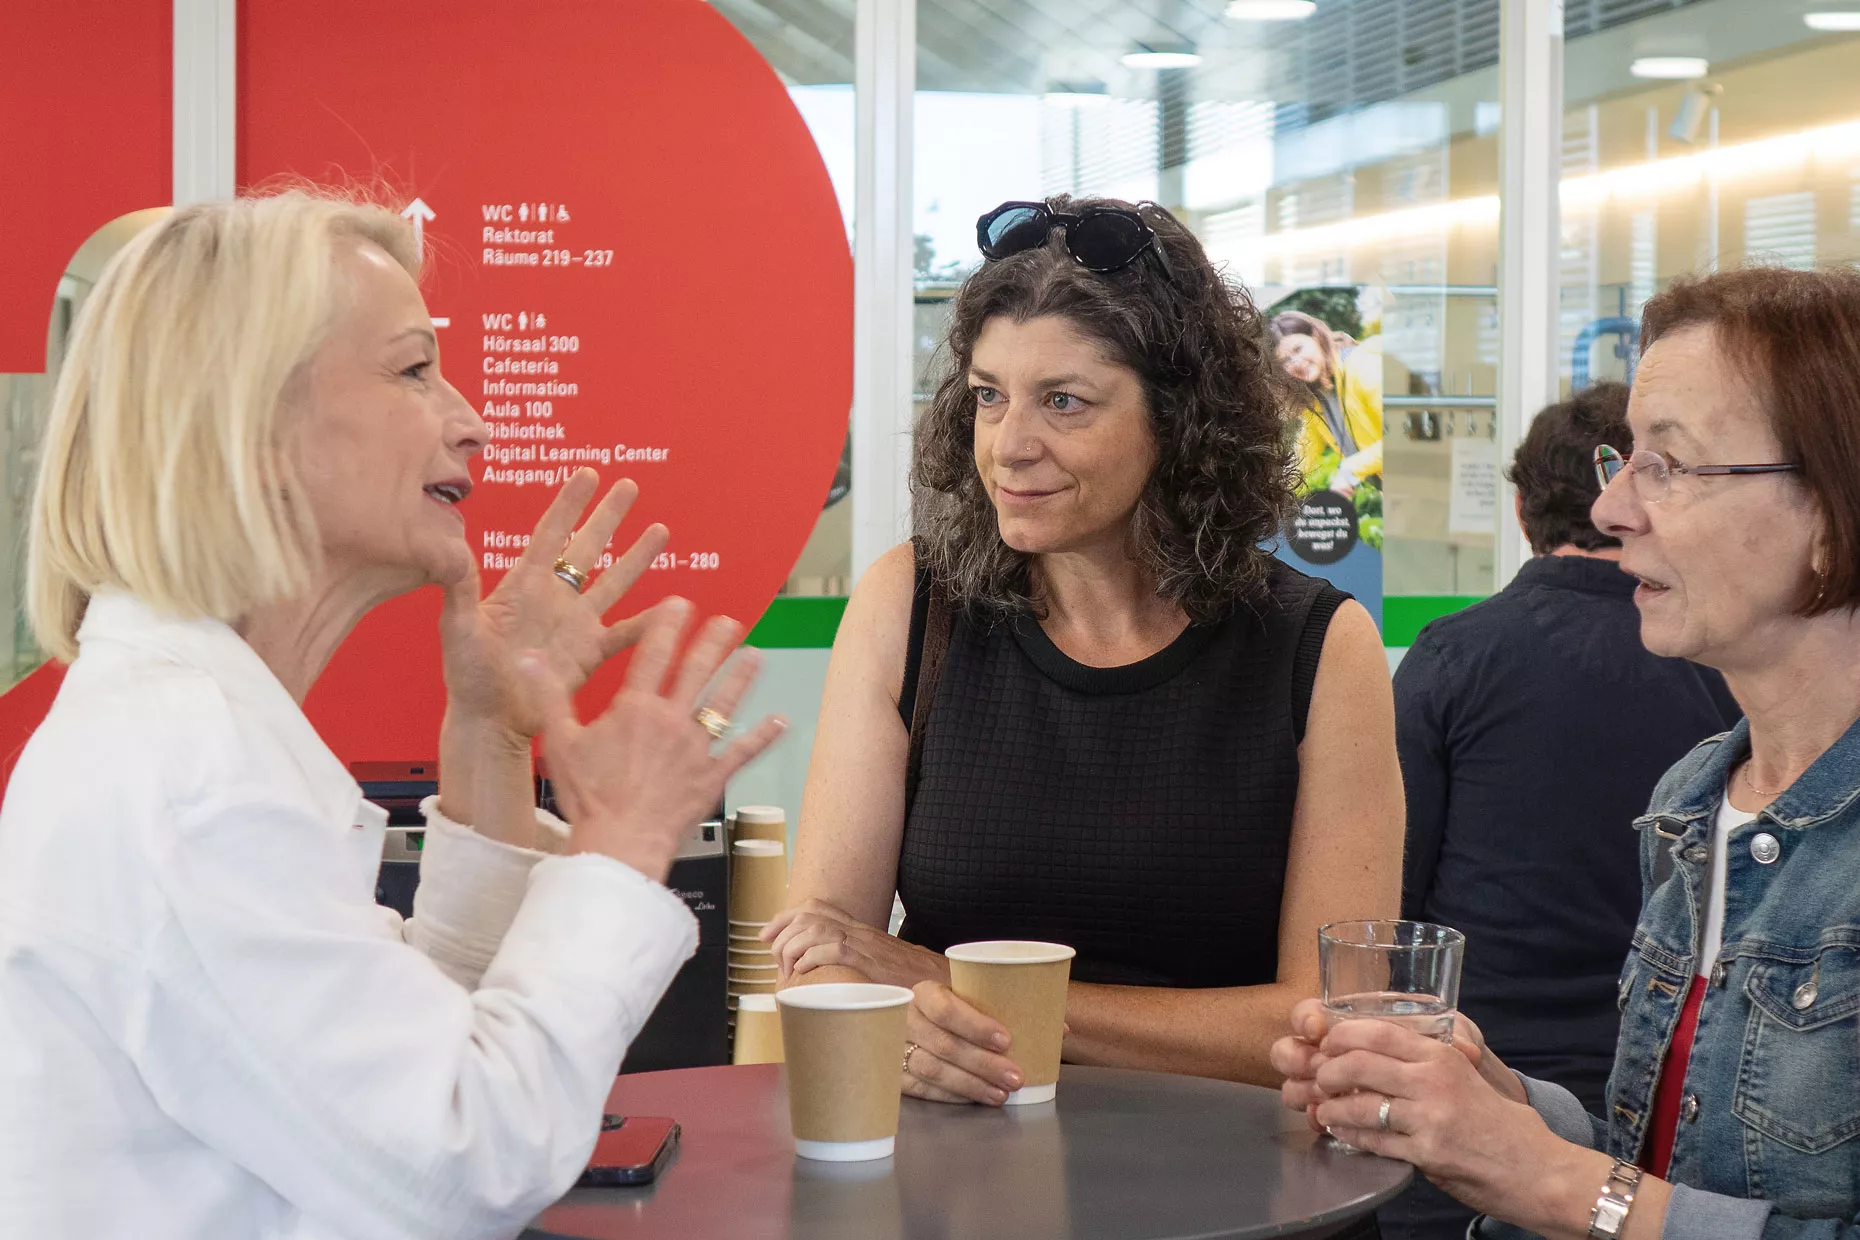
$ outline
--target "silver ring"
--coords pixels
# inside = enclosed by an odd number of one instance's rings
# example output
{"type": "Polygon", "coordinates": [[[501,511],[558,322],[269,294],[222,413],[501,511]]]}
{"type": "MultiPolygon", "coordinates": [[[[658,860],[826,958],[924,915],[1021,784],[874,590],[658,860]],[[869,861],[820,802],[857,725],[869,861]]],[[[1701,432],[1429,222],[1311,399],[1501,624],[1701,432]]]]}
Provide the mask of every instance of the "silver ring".
{"type": "Polygon", "coordinates": [[[1378,1131],[1387,1132],[1391,1130],[1390,1113],[1392,1100],[1388,1097],[1384,1096],[1379,1107],[1377,1125],[1378,1131]]]}

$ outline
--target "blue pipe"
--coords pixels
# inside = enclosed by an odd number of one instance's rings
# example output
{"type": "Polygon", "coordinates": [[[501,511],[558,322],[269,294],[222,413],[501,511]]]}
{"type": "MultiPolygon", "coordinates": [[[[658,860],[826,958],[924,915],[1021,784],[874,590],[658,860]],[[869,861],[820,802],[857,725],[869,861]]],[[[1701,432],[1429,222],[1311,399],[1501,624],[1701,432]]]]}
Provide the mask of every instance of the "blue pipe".
{"type": "Polygon", "coordinates": [[[1594,320],[1581,329],[1573,341],[1571,363],[1572,391],[1579,391],[1590,385],[1589,360],[1595,340],[1602,335],[1613,335],[1620,338],[1614,347],[1615,356],[1627,362],[1627,381],[1632,382],[1638,359],[1639,321],[1621,315],[1594,320]]]}

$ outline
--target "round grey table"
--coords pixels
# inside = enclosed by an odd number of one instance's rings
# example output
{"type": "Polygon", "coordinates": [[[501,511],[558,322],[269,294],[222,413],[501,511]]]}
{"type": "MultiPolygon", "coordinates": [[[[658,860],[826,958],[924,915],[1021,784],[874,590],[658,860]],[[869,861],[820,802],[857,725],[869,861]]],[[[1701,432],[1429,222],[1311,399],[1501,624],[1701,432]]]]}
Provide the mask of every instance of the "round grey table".
{"type": "Polygon", "coordinates": [[[1266,1089],[1200,1078],[1075,1066],[1064,1067],[1056,1102],[1012,1108],[953,1106],[904,1098],[895,1157],[866,1164],[822,1164],[794,1156],[781,1066],[706,1068],[622,1076],[606,1108],[616,1114],[672,1116],[683,1128],[681,1151],[653,1186],[575,1190],[534,1222],[526,1240],[631,1240],[907,1240],[1196,1240],[1334,1236],[1406,1187],[1413,1171],[1407,1164],[1336,1151],[1266,1089]]]}

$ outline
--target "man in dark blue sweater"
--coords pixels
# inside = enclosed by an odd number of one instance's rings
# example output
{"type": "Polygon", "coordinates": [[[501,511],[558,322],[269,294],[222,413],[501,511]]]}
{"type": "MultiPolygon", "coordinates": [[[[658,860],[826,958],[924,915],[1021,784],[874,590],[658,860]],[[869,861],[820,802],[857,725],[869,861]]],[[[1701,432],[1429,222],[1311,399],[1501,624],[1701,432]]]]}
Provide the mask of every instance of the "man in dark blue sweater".
{"type": "MultiPolygon", "coordinates": [[[[1740,713],[1718,673],[1680,660],[1654,657],[1641,646],[1633,579],[1618,568],[1619,544],[1593,527],[1588,511],[1598,492],[1592,458],[1595,445],[1628,443],[1626,386],[1600,383],[1537,415],[1517,453],[1509,475],[1518,492],[1518,516],[1535,555],[1497,596],[1426,626],[1394,675],[1397,739],[1408,804],[1402,916],[1457,927],[1468,936],[1460,1004],[1508,1066],[1566,1086],[1598,1115],[1617,1037],[1616,985],[1638,914],[1641,894],[1634,820],[1644,813],[1657,779],[1699,741],[1730,728],[1740,713]]],[[[1384,1210],[1381,1221],[1385,1240],[1459,1240],[1472,1213],[1423,1182],[1384,1210]]]]}

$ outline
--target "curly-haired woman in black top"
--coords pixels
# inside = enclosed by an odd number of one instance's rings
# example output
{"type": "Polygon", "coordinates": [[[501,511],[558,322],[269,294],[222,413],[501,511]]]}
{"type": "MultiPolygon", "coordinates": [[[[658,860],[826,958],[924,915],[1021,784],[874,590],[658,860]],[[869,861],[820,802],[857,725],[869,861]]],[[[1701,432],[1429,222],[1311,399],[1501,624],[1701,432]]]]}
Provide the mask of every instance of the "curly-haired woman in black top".
{"type": "Polygon", "coordinates": [[[1065,1049],[1067,1060],[1277,1083],[1267,1055],[1294,1002],[1317,986],[1316,929],[1325,921],[1396,913],[1403,815],[1387,667],[1377,630],[1360,604],[1273,559],[1267,550],[1293,501],[1283,379],[1258,310],[1214,270],[1192,234],[1155,205],[1059,198],[998,208],[979,225],[987,262],[960,290],[947,339],[950,367],[915,433],[916,540],[883,556],[858,583],[835,643],[801,818],[789,910],[770,929],[788,983],[861,978],[916,986],[903,1088],[920,1098],[998,1103],[1021,1082],[1002,1029],[949,992],[943,947],[992,937],[1055,940],[1076,946],[1065,1049]],[[895,889],[908,914],[897,938],[884,933],[895,889]]]}

